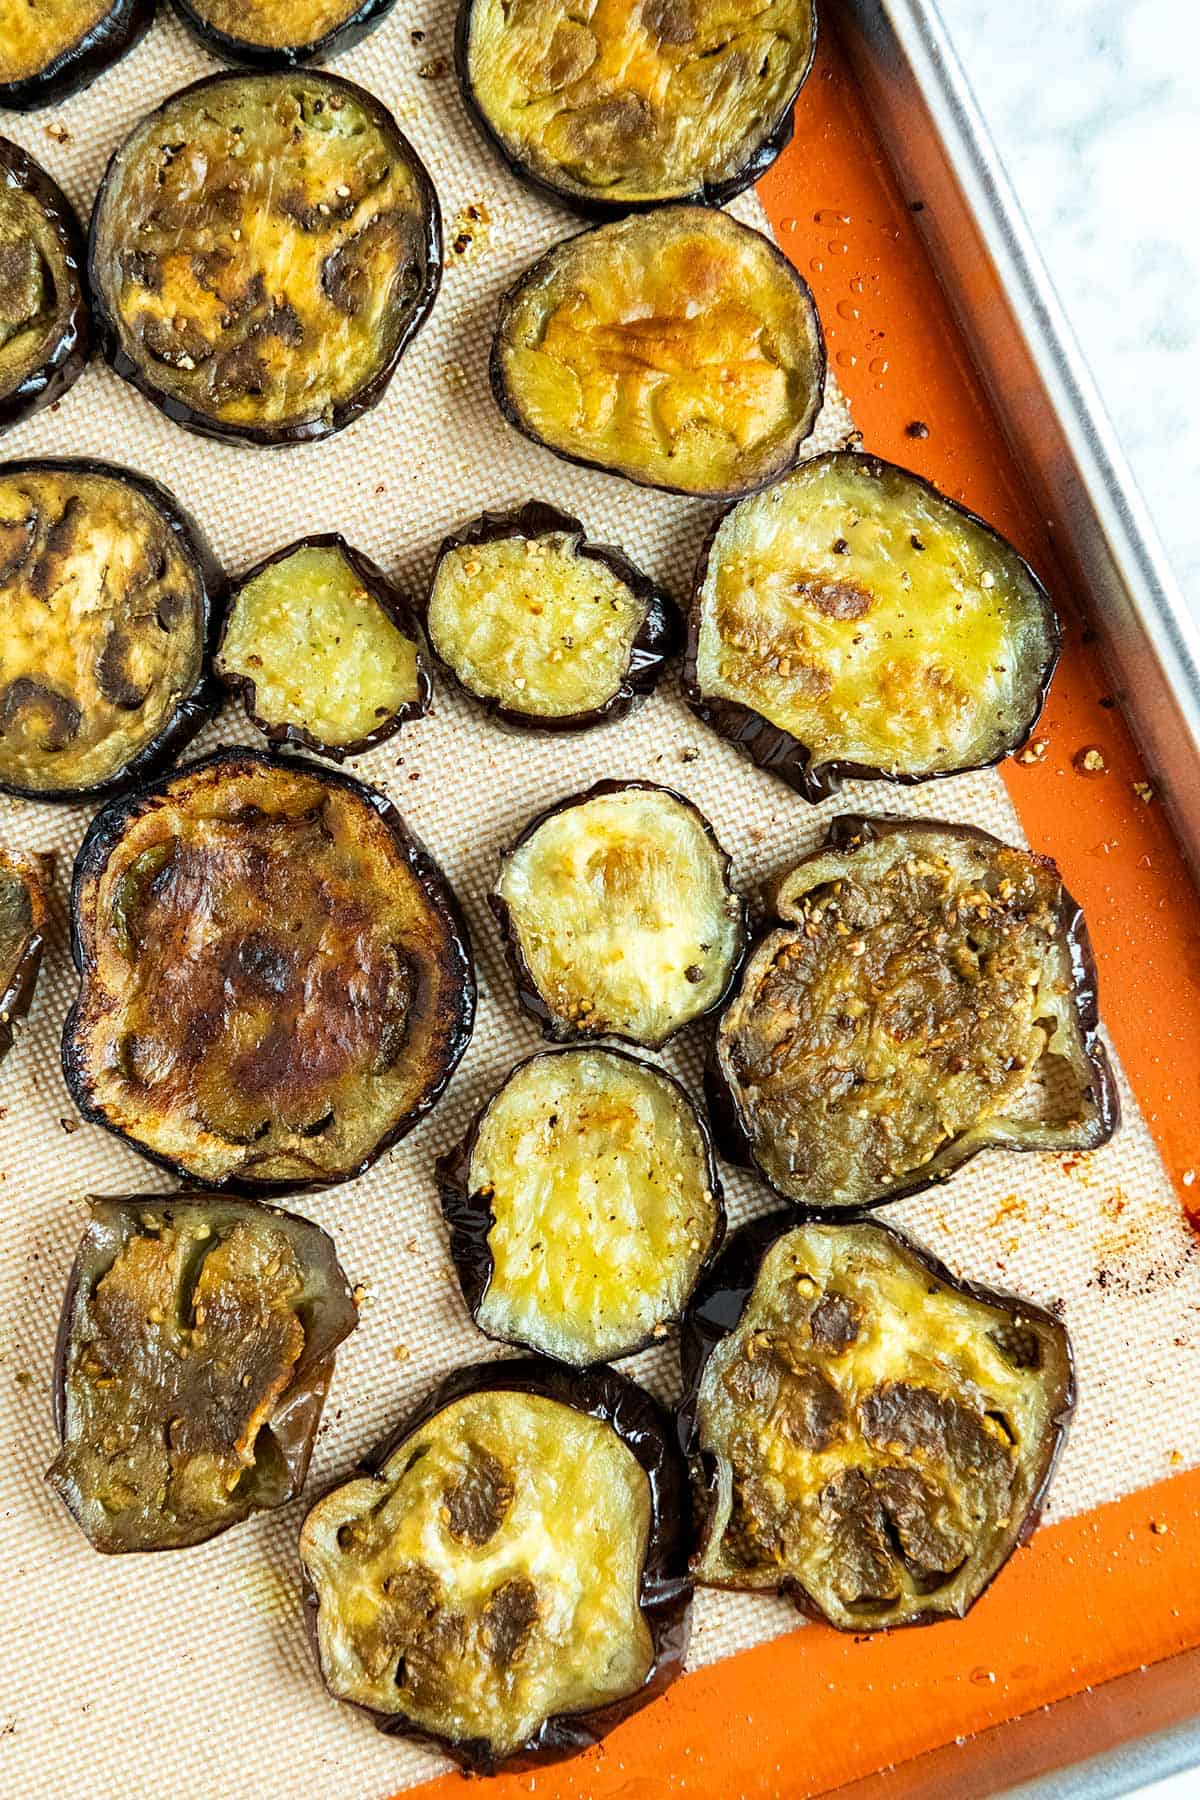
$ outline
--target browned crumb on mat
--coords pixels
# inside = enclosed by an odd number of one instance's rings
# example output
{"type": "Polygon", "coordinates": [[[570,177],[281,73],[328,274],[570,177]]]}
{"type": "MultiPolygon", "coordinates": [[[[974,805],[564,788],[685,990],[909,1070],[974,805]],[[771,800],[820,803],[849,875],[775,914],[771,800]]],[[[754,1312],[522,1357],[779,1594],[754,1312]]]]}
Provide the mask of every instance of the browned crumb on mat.
{"type": "Polygon", "coordinates": [[[1046,757],[1049,747],[1049,738],[1040,737],[1034,739],[1018,752],[1015,759],[1019,763],[1027,765],[1042,762],[1046,757]]]}
{"type": "Polygon", "coordinates": [[[1108,767],[1102,750],[1097,745],[1086,745],[1077,750],[1071,760],[1077,773],[1089,777],[1097,777],[1108,773],[1108,767]]]}

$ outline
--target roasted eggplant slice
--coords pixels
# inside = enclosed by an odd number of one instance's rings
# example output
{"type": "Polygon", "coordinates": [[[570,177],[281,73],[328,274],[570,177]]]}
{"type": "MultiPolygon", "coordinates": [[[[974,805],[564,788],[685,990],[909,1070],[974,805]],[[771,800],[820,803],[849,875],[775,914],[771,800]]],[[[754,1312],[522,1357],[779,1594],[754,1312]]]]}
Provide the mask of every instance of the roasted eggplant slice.
{"type": "Polygon", "coordinates": [[[553,1040],[609,1036],[657,1049],[685,1025],[718,1007],[731,985],[746,939],[746,906],[729,884],[729,861],[706,819],[690,801],[670,789],[648,782],[603,781],[536,816],[502,858],[499,879],[488,900],[501,926],[520,1001],[553,1040]]]}
{"type": "Polygon", "coordinates": [[[199,434],[272,446],[321,439],[351,423],[382,396],[403,352],[432,307],[441,274],[441,226],[437,198],[425,168],[385,107],[360,87],[332,75],[305,71],[274,75],[217,75],[186,87],[141,121],[111,158],[93,213],[88,259],[98,327],[111,364],[175,421],[199,434]]]}
{"type": "Polygon", "coordinates": [[[214,667],[223,683],[242,698],[249,719],[272,741],[296,741],[338,761],[369,749],[393,735],[404,722],[427,711],[432,687],[419,650],[418,630],[408,605],[375,564],[334,533],[304,539],[267,558],[240,581],[231,598],[214,667]]]}
{"type": "Polygon", "coordinates": [[[627,1355],[659,1336],[680,1313],[723,1233],[723,1204],[707,1133],[681,1086],[661,1070],[619,1051],[590,1047],[540,1054],[518,1066],[475,1120],[465,1140],[437,1164],[443,1211],[451,1230],[451,1253],[468,1306],[480,1328],[495,1339],[522,1345],[578,1367],[627,1355]]]}
{"type": "Polygon", "coordinates": [[[674,205],[590,230],[555,246],[523,275],[503,298],[491,359],[491,381],[498,406],[512,425],[559,456],[668,491],[713,498],[742,496],[791,468],[816,419],[824,392],[825,352],[820,322],[807,283],[766,237],[724,213],[705,207],[674,205]]]}
{"type": "Polygon", "coordinates": [[[869,1206],[915,1192],[947,1176],[983,1148],[1087,1150],[1110,1138],[1119,1118],[1115,1082],[1099,1033],[1095,966],[1083,916],[1049,860],[1014,848],[975,828],[927,821],[849,815],[833,820],[826,844],[801,860],[776,889],[775,912],[782,923],[757,942],[718,1026],[708,1076],[708,1096],[719,1145],[734,1161],[750,1162],[782,1196],[816,1210],[869,1206]]]}
{"type": "Polygon", "coordinates": [[[0,136],[0,431],[62,397],[82,372],[90,350],[90,313],[83,283],[84,251],[81,231],[71,205],[47,173],[17,145],[0,136]]]}
{"type": "Polygon", "coordinates": [[[334,1696],[368,1710],[384,1732],[432,1740],[467,1769],[487,1771],[557,1760],[589,1746],[667,1687],[682,1672],[691,1595],[686,1571],[691,1517],[686,1474],[669,1419],[646,1391],[606,1367],[581,1374],[533,1357],[475,1366],[449,1376],[424,1407],[347,1482],[318,1502],[304,1522],[300,1547],[312,1632],[323,1678],[334,1696]]]}
{"type": "Polygon", "coordinates": [[[204,1194],[94,1199],[65,1297],[56,1358],[56,1410],[62,1446],[47,1476],[95,1550],[108,1553],[179,1548],[209,1539],[255,1511],[279,1506],[301,1491],[338,1347],[357,1324],[356,1307],[330,1238],[310,1221],[276,1208],[204,1194]]]}
{"type": "Polygon", "coordinates": [[[61,101],[91,83],[135,44],[147,28],[154,14],[154,0],[6,0],[0,30],[0,109],[27,111],[61,101]]]}
{"type": "Polygon", "coordinates": [[[655,685],[666,657],[677,645],[677,618],[669,598],[616,547],[588,543],[580,520],[542,502],[532,500],[511,513],[488,512],[442,543],[432,579],[425,620],[432,648],[467,693],[480,700],[499,721],[517,728],[576,730],[624,717],[655,685]]]}
{"type": "Polygon", "coordinates": [[[791,138],[791,106],[812,65],[817,32],[813,0],[768,0],[748,15],[716,0],[641,0],[640,5],[573,10],[560,0],[462,0],[456,44],[459,80],[470,111],[516,175],[595,216],[687,198],[720,205],[757,180],[791,138]]]}
{"type": "Polygon", "coordinates": [[[14,1022],[28,1014],[39,975],[48,916],[47,892],[54,861],[49,855],[23,856],[0,849],[0,1062],[8,1053],[14,1041],[14,1022]]]}
{"type": "Polygon", "coordinates": [[[1059,653],[1059,628],[1048,593],[1023,559],[995,530],[906,470],[854,452],[836,452],[808,460],[777,486],[740,503],[717,524],[701,559],[691,609],[684,689],[697,716],[811,800],[822,800],[848,776],[914,782],[993,764],[1025,743],[1035,724],[1059,653]]]}
{"type": "Polygon", "coordinates": [[[340,1182],[361,1172],[416,1124],[440,1096],[470,1037],[476,991],[467,931],[447,882],[381,793],[309,762],[227,747],[106,808],[92,821],[75,865],[72,939],[81,992],[65,1023],[63,1059],[67,1083],[80,1110],[162,1165],[212,1186],[279,1192],[340,1182]]]}
{"type": "Polygon", "coordinates": [[[1054,1316],[1018,1298],[961,1282],[914,1243],[874,1221],[797,1225],[785,1212],[755,1222],[732,1237],[685,1321],[681,1435],[692,1455],[704,1515],[693,1565],[698,1581],[721,1587],[789,1592],[799,1606],[843,1630],[860,1632],[962,1617],[1035,1526],[1074,1405],[1073,1365],[1068,1333],[1054,1316]]]}
{"type": "Polygon", "coordinates": [[[223,577],[197,526],[163,487],[125,469],[82,460],[0,464],[0,603],[5,629],[0,635],[0,789],[34,799],[69,800],[105,792],[159,769],[192,738],[211,711],[212,687],[204,666],[223,577]]]}
{"type": "Polygon", "coordinates": [[[394,6],[396,0],[255,0],[248,6],[236,0],[175,0],[176,8],[184,22],[213,54],[239,66],[260,69],[285,69],[320,61],[345,51],[373,30],[394,6]]]}

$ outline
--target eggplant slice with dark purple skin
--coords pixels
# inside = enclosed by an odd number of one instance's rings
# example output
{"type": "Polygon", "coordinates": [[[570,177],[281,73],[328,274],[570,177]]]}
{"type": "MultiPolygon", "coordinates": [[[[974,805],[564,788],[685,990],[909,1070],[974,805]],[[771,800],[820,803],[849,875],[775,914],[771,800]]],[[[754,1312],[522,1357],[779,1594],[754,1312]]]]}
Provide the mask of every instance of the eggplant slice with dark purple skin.
{"type": "Polygon", "coordinates": [[[88,85],[134,46],[152,21],[156,0],[6,0],[0,37],[0,110],[29,111],[62,101],[88,85]]]}
{"type": "Polygon", "coordinates": [[[14,1042],[14,1022],[24,1017],[30,1009],[40,969],[48,918],[47,891],[53,870],[53,858],[48,855],[19,855],[0,848],[0,1062],[7,1056],[14,1042]]]}
{"type": "Polygon", "coordinates": [[[83,279],[85,255],[81,230],[70,203],[45,171],[17,145],[0,136],[0,431],[61,398],[83,371],[90,349],[90,312],[83,279]]]}
{"type": "Polygon", "coordinates": [[[528,269],[503,298],[491,358],[491,382],[499,409],[518,430],[562,458],[667,491],[707,498],[737,498],[777,478],[792,466],[818,415],[824,391],[825,349],[817,308],[804,280],[767,237],[724,213],[704,206],[674,205],[598,227],[559,243],[528,269]]]}
{"type": "Polygon", "coordinates": [[[498,1341],[518,1344],[578,1367],[618,1358],[642,1348],[677,1318],[723,1235],[724,1211],[708,1134],[682,1087],[662,1070],[618,1050],[586,1047],[539,1054],[519,1065],[478,1115],[463,1143],[437,1163],[443,1211],[451,1230],[451,1253],[467,1303],[479,1328],[498,1341]]]}
{"type": "Polygon", "coordinates": [[[296,742],[336,761],[366,751],[392,736],[404,722],[426,713],[432,689],[419,646],[419,632],[409,606],[377,565],[335,533],[304,538],[267,558],[240,580],[231,596],[214,665],[218,678],[242,699],[249,720],[273,742],[296,742]]]}
{"type": "Polygon", "coordinates": [[[915,782],[994,764],[1024,744],[1036,724],[1059,653],[1060,632],[1050,597],[1030,567],[998,532],[907,470],[844,450],[809,459],[776,486],[737,505],[716,526],[699,564],[691,608],[684,688],[692,708],[705,723],[813,802],[829,796],[846,777],[915,782]]]}
{"type": "Polygon", "coordinates": [[[418,1123],[442,1093],[470,1038],[476,993],[466,926],[444,876],[382,795],[344,775],[296,758],[225,747],[99,813],[76,858],[72,941],[81,987],[64,1029],[63,1060],[68,1086],[80,1111],[165,1167],[214,1187],[277,1193],[330,1185],[358,1175],[418,1123]]]}
{"type": "Polygon", "coordinates": [[[698,1295],[684,1325],[681,1439],[692,1458],[702,1516],[693,1573],[706,1586],[789,1593],[800,1608],[845,1631],[860,1632],[962,1618],[1036,1524],[1075,1402],[1071,1346],[1064,1325],[1037,1305],[958,1280],[916,1244],[874,1221],[797,1225],[792,1214],[778,1212],[735,1233],[698,1295]]]}
{"type": "Polygon", "coordinates": [[[976,828],[930,821],[848,815],[832,821],[827,841],[785,876],[774,894],[775,926],[755,944],[717,1028],[706,1084],[718,1145],[734,1161],[750,1163],[778,1193],[810,1212],[866,1207],[899,1198],[941,1181],[982,1149],[1083,1151],[1110,1138],[1120,1117],[1115,1081],[1099,1032],[1096,970],[1084,919],[1050,860],[1010,846],[976,828]]]}
{"type": "Polygon", "coordinates": [[[747,938],[745,904],[729,883],[730,861],[701,811],[684,796],[651,782],[603,781],[539,814],[502,856],[499,878],[488,899],[501,927],[522,1005],[542,1022],[545,1036],[560,1041],[605,1035],[657,1049],[683,1027],[718,1007],[730,988],[747,938]]]}
{"type": "Polygon", "coordinates": [[[106,1553],[164,1550],[202,1543],[257,1511],[282,1505],[301,1491],[338,1347],[358,1323],[356,1307],[330,1238],[311,1221],[275,1208],[203,1193],[95,1199],[65,1295],[56,1360],[56,1413],[62,1446],[47,1476],[95,1550],[106,1553]]]}
{"type": "Polygon", "coordinates": [[[431,309],[441,277],[441,223],[436,193],[421,161],[383,104],[357,85],[331,75],[305,69],[285,74],[214,75],[178,92],[140,122],[114,154],[95,202],[89,248],[89,270],[98,330],[112,366],[176,422],[202,435],[266,446],[319,440],[342,429],[380,400],[404,351],[431,309]]]}
{"type": "Polygon", "coordinates": [[[157,771],[192,738],[212,711],[213,688],[205,664],[224,579],[197,526],[165,489],[133,472],[100,462],[46,461],[0,464],[0,789],[32,799],[70,801],[105,793],[157,771]]]}
{"type": "Polygon", "coordinates": [[[615,546],[588,543],[581,521],[541,501],[530,501],[510,513],[488,512],[442,543],[432,578],[424,619],[431,646],[461,687],[503,724],[519,729],[578,730],[625,717],[653,688],[679,637],[678,619],[670,599],[615,546]]]}
{"type": "Polygon", "coordinates": [[[249,6],[242,0],[173,0],[178,14],[203,45],[216,56],[237,66],[265,70],[288,69],[319,62],[346,51],[375,29],[392,9],[396,0],[250,0],[249,6]]]}
{"type": "Polygon", "coordinates": [[[537,1357],[476,1365],[451,1375],[420,1410],[347,1481],[316,1503],[303,1525],[300,1547],[311,1630],[323,1680],[333,1696],[367,1710],[384,1732],[431,1741],[472,1772],[519,1768],[562,1759],[592,1745],[664,1690],[682,1672],[692,1591],[687,1572],[692,1517],[686,1472],[669,1418],[645,1390],[605,1366],[581,1374],[537,1357]]]}

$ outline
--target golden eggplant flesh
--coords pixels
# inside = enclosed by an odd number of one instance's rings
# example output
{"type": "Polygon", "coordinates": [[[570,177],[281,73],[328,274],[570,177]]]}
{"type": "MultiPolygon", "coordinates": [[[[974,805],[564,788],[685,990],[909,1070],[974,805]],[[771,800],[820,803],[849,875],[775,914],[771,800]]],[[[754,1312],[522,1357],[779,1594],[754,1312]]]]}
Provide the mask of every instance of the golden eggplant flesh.
{"type": "Polygon", "coordinates": [[[48,855],[27,855],[0,849],[0,1062],[10,1051],[14,1041],[14,1024],[28,1013],[39,976],[48,918],[47,892],[53,869],[53,858],[48,855]]]}

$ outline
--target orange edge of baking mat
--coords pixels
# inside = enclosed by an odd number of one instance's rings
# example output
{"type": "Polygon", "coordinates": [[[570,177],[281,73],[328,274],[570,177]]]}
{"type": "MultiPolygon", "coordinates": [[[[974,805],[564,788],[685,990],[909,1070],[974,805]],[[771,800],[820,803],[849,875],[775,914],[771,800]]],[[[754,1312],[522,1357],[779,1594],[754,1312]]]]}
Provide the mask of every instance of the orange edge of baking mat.
{"type": "MultiPolygon", "coordinates": [[[[758,189],[781,244],[812,285],[822,314],[832,365],[868,449],[920,472],[1001,527],[1056,588],[1067,620],[1065,649],[1035,741],[1041,759],[1005,767],[1008,788],[1033,848],[1053,854],[1087,916],[1097,955],[1104,1018],[1182,1202],[1200,1205],[1200,1185],[1191,1186],[1200,1090],[1200,901],[1111,694],[1102,665],[1075,612],[1087,600],[1063,592],[1043,525],[971,367],[960,335],[831,33],[826,30],[816,68],[797,105],[795,139],[758,189]],[[1105,773],[1082,775],[1074,758],[1090,746],[1099,750],[1105,773]]],[[[855,1641],[818,1624],[689,1674],[663,1698],[574,1762],[483,1783],[500,1800],[535,1791],[547,1800],[650,1800],[677,1791],[712,1800],[817,1794],[1200,1642],[1200,1566],[1194,1548],[1200,1497],[1198,1470],[1039,1532],[964,1622],[855,1641]]],[[[415,1790],[425,1800],[446,1800],[463,1789],[452,1774],[415,1790]]],[[[879,787],[880,809],[903,812],[903,792],[879,787]]]]}

